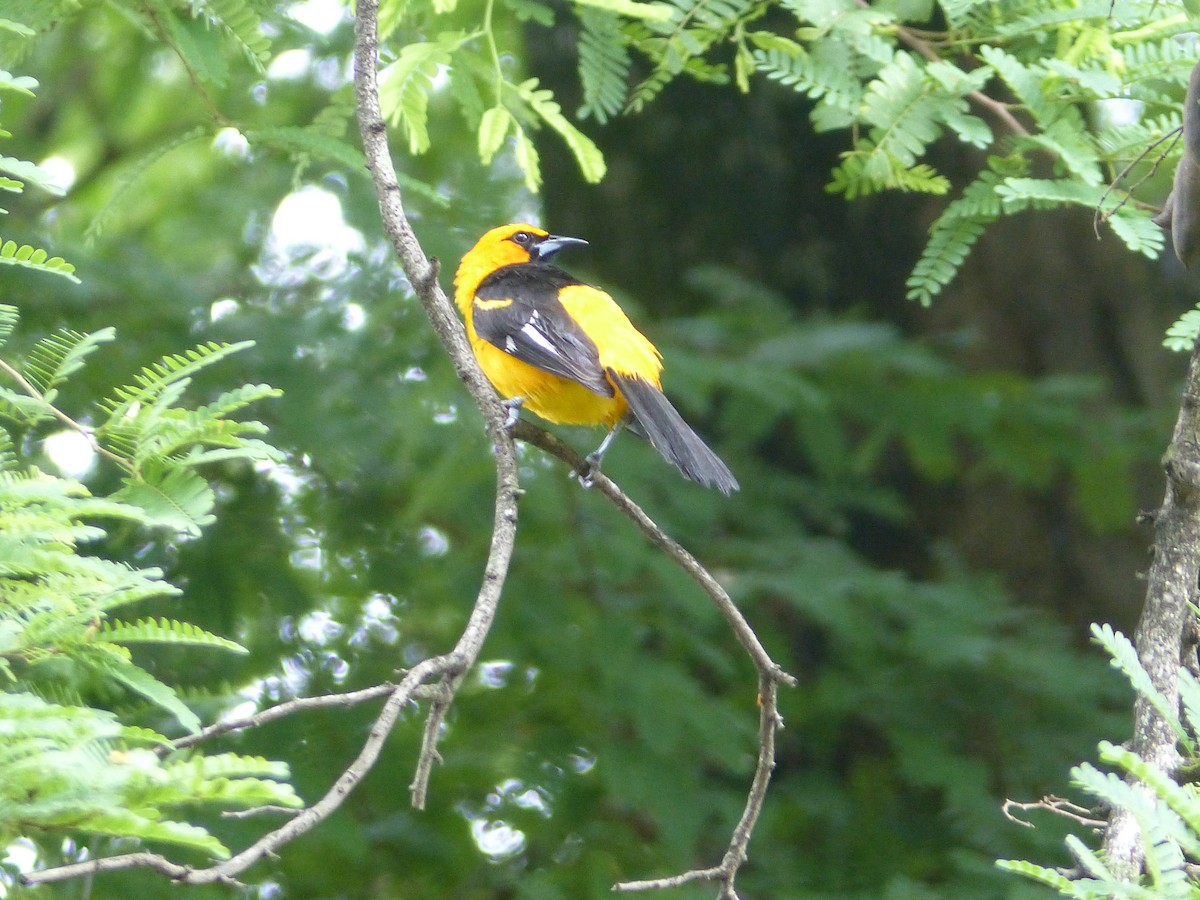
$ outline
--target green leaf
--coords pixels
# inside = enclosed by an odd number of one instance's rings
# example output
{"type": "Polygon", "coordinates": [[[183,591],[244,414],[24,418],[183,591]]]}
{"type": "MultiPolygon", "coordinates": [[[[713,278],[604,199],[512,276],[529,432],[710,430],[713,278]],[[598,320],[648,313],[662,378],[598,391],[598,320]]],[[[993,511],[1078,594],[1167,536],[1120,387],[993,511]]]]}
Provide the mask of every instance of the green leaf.
{"type": "Polygon", "coordinates": [[[5,70],[0,70],[0,90],[7,90],[31,96],[38,85],[37,79],[29,76],[17,76],[5,70]]]}
{"type": "Polygon", "coordinates": [[[101,344],[113,341],[115,337],[115,330],[109,327],[89,334],[83,334],[68,330],[63,330],[38,342],[30,352],[24,368],[24,374],[39,391],[45,394],[59,386],[68,378],[82,368],[88,356],[97,350],[101,344]]]}
{"type": "Polygon", "coordinates": [[[175,690],[132,662],[116,651],[117,647],[100,643],[80,645],[80,651],[73,657],[81,663],[112,678],[171,714],[189,733],[198,733],[202,727],[199,717],[180,700],[175,690]]]}
{"type": "Polygon", "coordinates": [[[394,125],[402,125],[411,154],[417,155],[429,150],[430,142],[427,125],[429,96],[439,67],[450,65],[452,53],[467,39],[461,32],[448,32],[440,35],[436,40],[413,43],[404,47],[395,60],[380,73],[379,99],[383,116],[394,125]]]}
{"type": "Polygon", "coordinates": [[[539,156],[535,146],[528,136],[525,130],[518,125],[516,133],[516,141],[515,156],[519,167],[524,174],[526,187],[533,193],[538,193],[542,181],[540,171],[539,156]]]}
{"type": "Polygon", "coordinates": [[[675,8],[668,3],[660,2],[637,2],[637,0],[573,0],[577,5],[599,9],[629,18],[653,22],[667,22],[676,16],[675,8]]]}
{"type": "Polygon", "coordinates": [[[0,18],[0,30],[14,33],[23,37],[30,37],[35,36],[37,32],[33,29],[19,22],[6,18],[0,18]]]}
{"type": "Polygon", "coordinates": [[[584,177],[588,182],[595,183],[603,179],[606,169],[603,155],[595,144],[566,118],[550,90],[538,87],[538,79],[530,79],[515,87],[518,94],[536,114],[562,137],[573,153],[584,177]]]}
{"type": "Polygon", "coordinates": [[[883,189],[893,189],[941,195],[949,191],[949,180],[925,163],[910,165],[875,146],[868,140],[859,141],[854,151],[844,154],[842,163],[832,171],[830,183],[825,187],[828,192],[844,194],[847,200],[869,195],[883,189]]]}
{"type": "Polygon", "coordinates": [[[1151,259],[1157,259],[1165,244],[1165,233],[1146,212],[1123,208],[1115,214],[1108,217],[1107,223],[1116,235],[1120,237],[1130,251],[1141,254],[1151,259]]]}
{"type": "Polygon", "coordinates": [[[204,12],[224,30],[228,38],[241,49],[246,59],[262,74],[266,73],[265,64],[271,54],[271,41],[260,17],[247,0],[204,0],[204,12]]]}
{"type": "Polygon", "coordinates": [[[1200,306],[1187,311],[1168,328],[1163,343],[1166,348],[1176,352],[1190,352],[1200,334],[1200,306]]]}
{"type": "Polygon", "coordinates": [[[222,649],[241,654],[249,652],[246,648],[235,642],[206,631],[190,623],[161,618],[157,619],[142,619],[132,623],[104,621],[95,637],[96,641],[124,644],[135,643],[163,643],[187,646],[202,646],[222,649]]]}
{"type": "Polygon", "coordinates": [[[19,245],[9,239],[0,243],[0,264],[16,265],[51,274],[60,275],[75,283],[79,283],[79,279],[74,275],[75,267],[60,257],[50,257],[45,250],[35,248],[29,245],[19,245]]]}
{"type": "Polygon", "coordinates": [[[997,867],[1003,870],[1029,878],[1056,889],[1067,896],[1078,896],[1075,890],[1075,884],[1072,880],[1055,869],[1048,868],[1025,861],[1017,860],[1002,860],[996,862],[997,867]]]}
{"type": "Polygon", "coordinates": [[[505,138],[513,122],[512,114],[500,104],[485,111],[481,119],[478,132],[479,154],[482,161],[485,165],[490,164],[493,158],[503,144],[505,138]]]}
{"type": "Polygon", "coordinates": [[[163,842],[199,850],[217,859],[228,858],[229,852],[222,842],[203,828],[189,823],[151,818],[127,809],[114,808],[80,817],[72,822],[70,816],[79,814],[67,810],[62,825],[87,832],[111,835],[115,837],[130,838],[163,842]]]}
{"type": "Polygon", "coordinates": [[[832,40],[818,45],[809,50],[789,42],[782,44],[776,41],[764,43],[760,37],[754,42],[761,47],[753,53],[756,67],[768,77],[820,102],[813,110],[812,117],[816,131],[826,131],[848,126],[857,120],[864,89],[851,67],[850,50],[843,44],[832,40]]]}
{"type": "Polygon", "coordinates": [[[1200,845],[1200,799],[1193,785],[1182,785],[1155,766],[1147,762],[1132,751],[1103,740],[1099,745],[1101,761],[1117,765],[1151,788],[1159,799],[1163,801],[1183,820],[1188,830],[1173,835],[1175,839],[1188,842],[1188,852],[1194,852],[1200,845]]]}
{"type": "Polygon", "coordinates": [[[213,491],[206,480],[191,469],[154,467],[146,467],[139,478],[130,477],[125,479],[125,486],[114,495],[114,499],[139,507],[154,524],[193,536],[199,535],[203,527],[216,520],[211,511],[215,502],[213,491]]]}
{"type": "Polygon", "coordinates": [[[254,341],[243,341],[231,344],[212,341],[198,345],[182,354],[168,354],[151,366],[143,368],[134,378],[134,384],[117,388],[110,397],[99,403],[113,419],[120,419],[131,414],[135,407],[154,402],[168,386],[188,382],[193,375],[228,356],[254,346],[254,341]]]}
{"type": "Polygon", "coordinates": [[[230,56],[217,31],[209,26],[209,22],[193,17],[184,17],[165,3],[158,2],[154,7],[154,20],[164,39],[183,62],[191,78],[198,82],[221,87],[227,83],[230,72],[230,56]]]}
{"type": "Polygon", "coordinates": [[[358,148],[314,125],[300,127],[288,126],[248,129],[244,133],[250,144],[277,148],[293,154],[302,154],[338,162],[354,173],[366,173],[365,158],[358,148]]]}
{"type": "Polygon", "coordinates": [[[1186,740],[1187,734],[1180,721],[1177,710],[1155,686],[1151,678],[1142,665],[1135,647],[1127,637],[1113,629],[1110,624],[1093,624],[1090,629],[1094,640],[1110,653],[1112,666],[1123,672],[1138,693],[1147,700],[1177,734],[1181,740],[1186,740]]]}
{"type": "Polygon", "coordinates": [[[974,244],[983,233],[987,225],[1002,214],[1003,208],[996,188],[1001,179],[1000,160],[991,160],[992,168],[981,173],[978,179],[964,190],[962,197],[952,202],[930,226],[930,237],[906,284],[908,288],[907,297],[926,305],[951,281],[974,244]]]}
{"type": "Polygon", "coordinates": [[[17,307],[7,304],[0,304],[0,346],[4,345],[15,329],[19,321],[20,313],[17,307]]]}
{"type": "Polygon", "coordinates": [[[194,756],[183,759],[176,759],[164,764],[164,769],[171,775],[186,781],[248,777],[286,779],[291,773],[287,763],[262,757],[231,753],[220,753],[207,756],[194,756]]]}
{"type": "Polygon", "coordinates": [[[582,118],[592,117],[603,124],[624,108],[628,92],[627,80],[632,65],[622,29],[622,21],[617,14],[598,9],[586,8],[580,11],[581,32],[579,42],[579,72],[583,93],[583,103],[578,114],[582,118]]]}
{"type": "Polygon", "coordinates": [[[58,196],[62,196],[66,193],[63,188],[55,182],[52,175],[44,168],[31,162],[10,157],[0,157],[0,170],[15,176],[23,182],[35,185],[48,193],[58,196]]]}
{"type": "Polygon", "coordinates": [[[184,146],[203,137],[209,136],[211,132],[205,126],[195,126],[159,142],[123,167],[103,205],[88,225],[85,236],[89,241],[98,237],[112,216],[120,207],[120,201],[135,188],[141,186],[149,170],[157,163],[184,146]]]}
{"type": "Polygon", "coordinates": [[[555,20],[555,12],[550,6],[538,0],[503,0],[504,6],[511,11],[518,21],[525,23],[534,23],[546,28],[554,28],[555,20]]]}

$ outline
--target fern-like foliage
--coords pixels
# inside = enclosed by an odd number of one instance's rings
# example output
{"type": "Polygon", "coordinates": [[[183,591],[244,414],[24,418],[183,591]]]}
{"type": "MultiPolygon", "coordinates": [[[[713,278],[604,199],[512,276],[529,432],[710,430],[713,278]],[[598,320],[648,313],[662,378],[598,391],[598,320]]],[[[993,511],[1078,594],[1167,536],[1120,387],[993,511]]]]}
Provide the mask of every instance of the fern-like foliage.
{"type": "MultiPolygon", "coordinates": [[[[0,238],[0,264],[13,265],[61,276],[76,282],[75,267],[60,257],[53,256],[45,249],[0,238]]],[[[0,156],[0,190],[16,193],[22,192],[28,184],[54,195],[60,195],[64,192],[44,168],[32,162],[8,156],[0,156]]],[[[6,92],[32,96],[37,86],[36,80],[27,76],[18,76],[6,71],[0,71],[0,99],[6,92]]],[[[11,30],[23,37],[33,30],[14,22],[10,22],[11,30]]],[[[0,136],[8,136],[7,132],[0,126],[0,136]]],[[[0,214],[7,212],[0,207],[0,214]]]]}
{"type": "MultiPolygon", "coordinates": [[[[489,12],[481,29],[473,32],[450,30],[395,48],[392,61],[380,71],[380,106],[386,120],[401,131],[410,154],[422,154],[430,148],[430,100],[440,79],[446,78],[465,118],[476,133],[480,157],[486,164],[507,147],[524,175],[528,188],[535,192],[541,187],[540,158],[533,136],[544,126],[559,136],[573,154],[585,179],[594,182],[603,177],[605,167],[601,151],[568,117],[550,91],[533,78],[515,82],[507,77],[489,2],[489,12]]],[[[618,111],[624,102],[628,57],[616,37],[620,29],[619,14],[658,22],[670,14],[665,5],[623,0],[588,0],[589,44],[584,110],[602,121],[618,111]]],[[[381,33],[398,32],[407,15],[424,17],[429,9],[414,10],[403,6],[387,6],[388,21],[381,33]]],[[[508,0],[518,18],[540,18],[546,8],[508,0]]],[[[455,4],[435,5],[435,12],[450,12],[455,4]]]]}
{"type": "MultiPolygon", "coordinates": [[[[188,623],[160,616],[123,621],[116,617],[143,600],[169,598],[180,593],[157,568],[138,567],[87,552],[107,534],[109,524],[194,533],[211,519],[212,489],[199,471],[203,464],[232,459],[278,459],[278,453],[259,438],[263,426],[229,418],[250,404],[278,393],[266,386],[249,385],[225,392],[206,405],[187,410],[179,401],[195,373],[245,346],[208,344],[148,366],[101,404],[101,426],[86,430],[54,405],[59,391],[115,333],[107,328],[89,335],[65,329],[36,343],[23,361],[0,356],[0,670],[5,676],[0,705],[0,842],[72,831],[170,843],[220,857],[229,852],[206,828],[170,817],[171,810],[205,804],[301,806],[282,764],[237,755],[171,757],[166,736],[122,724],[114,713],[83,705],[88,685],[111,697],[114,689],[140,697],[167,713],[186,731],[198,731],[202,722],[174,688],[136,663],[129,647],[145,643],[167,643],[206,652],[245,652],[239,645],[188,623]],[[125,473],[125,486],[109,497],[94,496],[80,480],[46,474],[17,455],[12,435],[36,436],[48,422],[80,429],[125,473]],[[44,698],[60,695],[69,699],[55,704],[44,698]]],[[[0,305],[0,347],[18,325],[17,310],[0,305]]]]}
{"type": "Polygon", "coordinates": [[[579,112],[581,118],[594,118],[602,124],[624,109],[628,92],[628,79],[631,66],[631,57],[621,35],[622,19],[615,13],[604,10],[585,8],[580,11],[579,73],[583,91],[583,104],[579,112]]]}
{"type": "Polygon", "coordinates": [[[258,69],[265,72],[265,62],[270,58],[271,42],[260,17],[247,0],[202,0],[194,6],[212,22],[222,29],[232,42],[242,50],[248,60],[258,69]]]}
{"type": "Polygon", "coordinates": [[[6,774],[0,782],[0,837],[6,844],[19,836],[34,837],[72,831],[159,842],[191,848],[219,858],[229,855],[222,842],[202,827],[167,817],[172,809],[191,808],[198,803],[237,807],[266,804],[297,807],[303,804],[285,780],[289,775],[285,765],[253,757],[224,755],[164,761],[160,750],[170,745],[166,738],[146,729],[123,726],[111,712],[50,703],[32,693],[0,693],[0,763],[6,774]]]}
{"type": "Polygon", "coordinates": [[[850,200],[888,189],[951,196],[909,280],[909,296],[927,304],[949,283],[991,221],[1026,210],[1076,205],[1093,207],[1114,237],[1134,252],[1153,257],[1161,253],[1165,241],[1146,213],[1147,203],[1129,203],[1130,185],[1153,164],[1173,162],[1180,148],[1170,145],[1107,192],[1103,189],[1141,153],[1179,126],[1184,84],[1195,61],[1194,45],[1180,36],[1197,30],[1196,11],[1180,13],[1175,5],[1146,0],[1051,3],[1023,0],[1000,4],[971,0],[940,0],[933,15],[923,4],[865,4],[848,0],[671,0],[668,20],[624,22],[581,12],[580,71],[586,99],[580,114],[604,120],[624,96],[626,111],[642,111],[676,77],[735,82],[744,91],[755,73],[815,100],[809,114],[815,130],[846,132],[846,147],[827,187],[850,200]],[[988,164],[955,195],[955,186],[929,163],[930,147],[948,138],[1008,159],[1021,173],[998,172],[988,164]],[[629,72],[649,66],[644,79],[628,88],[629,72]]]}
{"type": "MultiPolygon", "coordinates": [[[[134,640],[153,640],[237,650],[236,646],[182,623],[163,619],[124,626],[108,621],[113,612],[141,600],[177,593],[157,569],[137,569],[118,562],[82,554],[83,548],[106,534],[99,522],[114,519],[196,535],[212,518],[213,491],[197,468],[215,461],[278,459],[278,453],[258,437],[266,430],[259,423],[236,421],[229,416],[278,392],[266,386],[250,385],[223,393],[211,403],[189,411],[177,402],[195,373],[241,347],[209,343],[187,353],[171,355],[139,372],[133,384],[120,387],[100,407],[108,419],[85,433],[124,470],[125,486],[108,498],[93,497],[82,483],[18,465],[7,428],[28,431],[48,422],[73,421],[53,405],[58,387],[84,366],[89,356],[115,336],[110,328],[91,334],[63,331],[37,342],[22,364],[0,359],[0,370],[15,383],[0,392],[0,417],[4,468],[0,470],[0,557],[0,579],[4,579],[0,619],[4,659],[30,665],[65,653],[81,667],[115,681],[165,707],[191,730],[199,726],[195,717],[168,687],[134,665],[123,645],[134,640]]],[[[16,311],[0,306],[0,338],[15,326],[16,311]]]]}
{"type": "MultiPolygon", "coordinates": [[[[1099,745],[1099,760],[1111,768],[1107,772],[1088,762],[1072,768],[1071,776],[1076,785],[1096,800],[1102,810],[1127,810],[1137,821],[1145,858],[1145,874],[1138,884],[1116,878],[1096,852],[1077,836],[1069,836],[1066,843],[1082,874],[1071,879],[1059,871],[1026,861],[1001,860],[999,867],[1053,888],[1063,896],[1088,900],[1105,897],[1194,898],[1200,891],[1197,863],[1200,859],[1200,791],[1194,782],[1184,783],[1126,749],[1106,741],[1099,745]]],[[[1131,641],[1108,625],[1092,625],[1093,638],[1109,653],[1113,666],[1124,674],[1137,693],[1148,701],[1177,734],[1187,770],[1197,759],[1196,727],[1200,722],[1200,681],[1184,667],[1178,671],[1182,710],[1176,708],[1155,688],[1131,641]]]]}
{"type": "Polygon", "coordinates": [[[454,51],[464,42],[462,33],[444,33],[434,40],[409,44],[402,49],[397,59],[380,73],[380,104],[384,114],[392,124],[402,126],[410,153],[419,154],[429,149],[430,143],[427,120],[429,99],[434,78],[440,68],[450,65],[454,51]]]}
{"type": "Polygon", "coordinates": [[[1190,352],[1200,336],[1200,305],[1186,312],[1173,324],[1168,329],[1163,343],[1167,348],[1177,352],[1190,352]]]}
{"type": "Polygon", "coordinates": [[[929,145],[950,126],[963,141],[981,147],[988,146],[992,137],[990,129],[982,120],[969,114],[963,94],[977,89],[981,76],[961,72],[944,63],[938,70],[920,65],[911,53],[897,52],[866,87],[859,112],[860,119],[869,126],[868,139],[859,142],[833,176],[830,188],[846,194],[850,198],[888,187],[942,194],[948,191],[950,184],[918,160],[929,145]]]}
{"type": "Polygon", "coordinates": [[[586,180],[594,182],[599,181],[605,173],[605,165],[602,153],[594,142],[573,125],[561,109],[550,90],[541,87],[537,79],[529,79],[512,88],[522,106],[539,121],[558,133],[573,153],[586,180]]]}
{"type": "MultiPolygon", "coordinates": [[[[984,171],[974,183],[966,188],[962,196],[949,204],[930,227],[930,236],[924,252],[907,281],[908,297],[926,305],[951,280],[974,244],[983,233],[987,225],[1002,214],[1001,202],[995,188],[1003,179],[1001,166],[1012,172],[1011,163],[994,158],[991,169],[984,171]]],[[[1019,164],[1016,171],[1023,171],[1019,164]]]]}
{"type": "MultiPolygon", "coordinates": [[[[238,459],[252,461],[280,459],[280,453],[260,439],[267,429],[260,422],[235,420],[230,416],[258,401],[279,395],[267,385],[247,385],[220,395],[213,403],[189,411],[178,404],[196,374],[224,358],[252,345],[247,342],[232,345],[209,342],[180,354],[170,354],[134,375],[132,383],[118,386],[98,406],[98,423],[85,431],[90,441],[123,468],[125,485],[114,498],[134,506],[148,522],[193,536],[210,521],[215,498],[207,480],[197,472],[198,465],[238,459]]],[[[110,328],[87,335],[67,330],[39,341],[21,366],[0,362],[0,368],[8,371],[14,384],[0,383],[0,420],[7,419],[15,426],[34,427],[65,416],[54,407],[58,385],[83,365],[89,355],[115,336],[110,328]]],[[[0,324],[10,328],[17,313],[10,307],[0,306],[0,324]]]]}
{"type": "Polygon", "coordinates": [[[260,73],[265,73],[265,63],[270,58],[271,40],[260,16],[248,0],[193,0],[183,3],[172,0],[144,0],[134,4],[123,4],[126,15],[140,23],[145,31],[168,45],[195,80],[202,83],[222,84],[227,80],[230,62],[225,48],[232,47],[260,73]]]}
{"type": "Polygon", "coordinates": [[[768,32],[754,32],[749,37],[758,47],[753,56],[757,71],[819,102],[811,115],[816,130],[834,130],[853,123],[865,89],[850,67],[851,51],[846,43],[830,40],[807,48],[787,38],[780,37],[768,32]]]}

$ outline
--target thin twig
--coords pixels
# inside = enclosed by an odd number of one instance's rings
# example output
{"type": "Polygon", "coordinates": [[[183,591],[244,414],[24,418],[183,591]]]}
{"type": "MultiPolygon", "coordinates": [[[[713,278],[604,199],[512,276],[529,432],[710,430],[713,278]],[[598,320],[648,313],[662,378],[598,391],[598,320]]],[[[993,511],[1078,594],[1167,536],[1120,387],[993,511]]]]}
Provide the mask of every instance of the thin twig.
{"type": "Polygon", "coordinates": [[[134,466],[130,460],[103,447],[96,438],[93,429],[77,421],[47,401],[44,395],[15,368],[3,360],[0,360],[0,370],[12,378],[27,395],[44,404],[47,410],[61,422],[87,439],[90,445],[96,452],[109,458],[127,471],[133,471],[134,466]]]}
{"type": "Polygon", "coordinates": [[[431,702],[424,729],[418,761],[410,787],[411,805],[416,809],[421,810],[425,809],[428,793],[429,782],[434,764],[442,761],[437,748],[443,723],[465,673],[461,673],[453,678],[439,684],[431,702]]]}
{"type": "Polygon", "coordinates": [[[297,816],[303,811],[294,808],[276,805],[265,805],[242,810],[223,811],[221,814],[222,818],[231,819],[245,819],[268,814],[290,816],[297,816]]]}
{"type": "Polygon", "coordinates": [[[1002,807],[1002,813],[1009,820],[1024,827],[1031,828],[1035,827],[1033,823],[1015,814],[1013,810],[1024,812],[1035,810],[1042,810],[1069,819],[1082,825],[1100,830],[1106,824],[1105,820],[1095,818],[1093,811],[1064,798],[1053,795],[1047,795],[1038,801],[1022,802],[1007,799],[1002,807]]]}
{"type": "Polygon", "coordinates": [[[1171,153],[1183,133],[1182,125],[1155,140],[1146,147],[1111,180],[1096,204],[1093,220],[1093,226],[1096,237],[1100,237],[1099,226],[1110,218],[1125,205],[1136,190],[1156,173],[1159,166],[1171,153]],[[1160,154],[1143,176],[1126,190],[1125,194],[1113,208],[1102,212],[1104,204],[1108,197],[1135,167],[1149,156],[1153,150],[1170,140],[1170,145],[1160,154]]]}
{"type": "Polygon", "coordinates": [[[602,493],[642,531],[650,541],[692,577],[713,601],[760,672],[783,684],[794,685],[795,679],[774,662],[759,641],[756,634],[720,583],[684,548],[668,535],[630,498],[610,479],[601,472],[594,472],[592,466],[573,448],[554,435],[521,419],[512,430],[515,438],[538,447],[563,461],[577,474],[593,474],[593,488],[602,493]]]}
{"type": "Polygon", "coordinates": [[[188,748],[233,731],[259,727],[283,717],[320,708],[337,707],[349,707],[359,703],[387,696],[396,688],[395,684],[385,683],[357,691],[293,699],[245,717],[221,720],[194,734],[175,739],[172,743],[156,749],[160,756],[164,756],[176,750],[188,748]]]}
{"type": "MultiPolygon", "coordinates": [[[[519,487],[516,455],[512,438],[505,426],[507,414],[477,363],[467,341],[463,325],[438,282],[439,262],[425,255],[406,217],[379,102],[378,79],[378,0],[358,0],[356,11],[355,78],[356,110],[367,165],[378,195],[382,224],[434,330],[483,415],[495,452],[494,458],[497,474],[492,540],[481,589],[467,625],[452,654],[460,664],[443,685],[443,696],[435,703],[429,715],[439,726],[462,681],[461,677],[474,663],[493,622],[515,543],[519,487]]],[[[436,756],[440,727],[427,728],[417,765],[413,801],[423,806],[429,774],[436,756]]]]}
{"type": "Polygon", "coordinates": [[[524,421],[519,421],[514,428],[514,436],[554,455],[580,474],[589,474],[594,488],[602,493],[641,530],[646,537],[697,582],[714,603],[751,659],[758,673],[760,713],[758,758],[743,813],[734,829],[721,863],[715,867],[691,870],[671,877],[617,883],[613,890],[627,893],[670,888],[697,881],[720,882],[719,900],[737,900],[734,884],[738,871],[747,858],[747,847],[764,803],[771,775],[775,766],[775,735],[784,726],[777,705],[778,685],[795,685],[797,680],[774,662],[741,612],[718,581],[685,549],[659,528],[655,522],[610,479],[596,471],[575,450],[553,435],[524,421]]]}

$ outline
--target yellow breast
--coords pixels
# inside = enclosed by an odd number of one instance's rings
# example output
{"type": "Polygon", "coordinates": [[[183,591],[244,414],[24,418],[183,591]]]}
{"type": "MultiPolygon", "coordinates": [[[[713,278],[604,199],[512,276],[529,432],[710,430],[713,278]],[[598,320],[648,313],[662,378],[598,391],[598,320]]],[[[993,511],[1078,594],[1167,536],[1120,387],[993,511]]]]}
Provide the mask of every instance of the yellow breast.
{"type": "Polygon", "coordinates": [[[553,424],[613,426],[627,410],[626,400],[617,392],[614,397],[600,396],[575,382],[544,371],[513,357],[476,335],[471,327],[469,334],[476,358],[488,379],[502,396],[508,399],[519,397],[524,399],[523,407],[553,424]]]}

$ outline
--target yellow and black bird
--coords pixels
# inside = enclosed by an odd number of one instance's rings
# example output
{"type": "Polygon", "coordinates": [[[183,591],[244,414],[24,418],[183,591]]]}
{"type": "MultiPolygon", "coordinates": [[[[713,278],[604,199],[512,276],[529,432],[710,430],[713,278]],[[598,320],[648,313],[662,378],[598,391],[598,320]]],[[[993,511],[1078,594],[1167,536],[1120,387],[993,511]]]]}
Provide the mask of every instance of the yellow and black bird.
{"type": "Polygon", "coordinates": [[[582,282],[547,261],[566,247],[587,245],[582,239],[552,235],[537,226],[518,223],[490,229],[463,258],[455,278],[456,302],[463,315],[470,343],[484,373],[513,409],[524,407],[551,423],[606,426],[611,430],[589,460],[596,466],[616,433],[624,426],[645,438],[687,478],[727,493],[739,487],[728,467],[691,429],[661,391],[661,355],[605,291],[582,282]]]}

